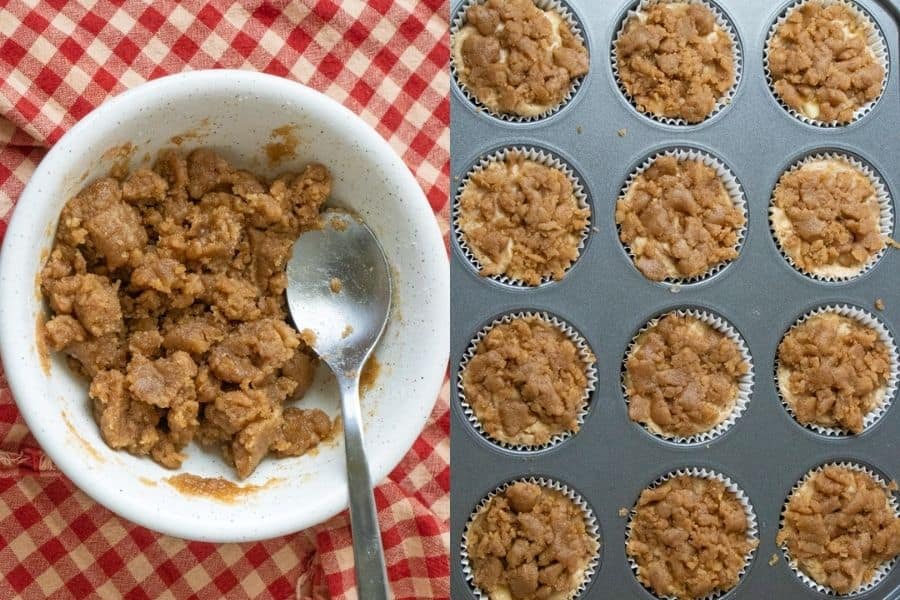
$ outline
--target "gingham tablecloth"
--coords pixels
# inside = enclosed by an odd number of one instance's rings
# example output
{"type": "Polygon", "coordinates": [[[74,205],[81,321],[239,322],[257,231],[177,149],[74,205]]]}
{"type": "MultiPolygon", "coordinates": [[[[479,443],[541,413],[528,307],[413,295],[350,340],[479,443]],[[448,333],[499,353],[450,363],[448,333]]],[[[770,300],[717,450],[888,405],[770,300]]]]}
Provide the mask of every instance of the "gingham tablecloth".
{"type": "MultiPolygon", "coordinates": [[[[447,0],[305,0],[301,2],[149,2],[97,0],[0,0],[0,243],[17,197],[45,152],[74,123],[107,98],[148,79],[189,69],[225,67],[263,71],[303,82],[340,101],[360,115],[391,143],[415,174],[446,233],[449,143],[447,0]]],[[[356,598],[347,513],[308,531],[258,543],[218,545],[185,541],[158,534],[117,517],[82,493],[48,461],[22,422],[0,368],[0,598],[356,598]]],[[[425,430],[406,457],[375,492],[392,588],[398,599],[449,598],[448,533],[449,505],[449,438],[448,392],[446,385],[425,430]]]]}

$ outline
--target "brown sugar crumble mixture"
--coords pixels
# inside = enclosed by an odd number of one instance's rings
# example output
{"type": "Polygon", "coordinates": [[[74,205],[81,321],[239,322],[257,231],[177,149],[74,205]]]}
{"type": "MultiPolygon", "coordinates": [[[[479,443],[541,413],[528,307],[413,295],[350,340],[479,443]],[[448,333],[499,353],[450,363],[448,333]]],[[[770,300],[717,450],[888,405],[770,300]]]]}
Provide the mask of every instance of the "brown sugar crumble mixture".
{"type": "Polygon", "coordinates": [[[665,2],[651,5],[629,18],[615,44],[620,83],[640,110],[664,118],[681,119],[689,123],[700,123],[709,116],[735,82],[734,54],[731,37],[716,21],[714,13],[706,6],[684,2],[665,2]]]}
{"type": "Polygon", "coordinates": [[[739,392],[738,384],[749,368],[734,340],[695,317],[669,314],[637,337],[634,347],[627,360],[624,378],[630,419],[644,425],[654,432],[684,437],[708,431],[727,419],[734,409],[739,392]]]}
{"type": "Polygon", "coordinates": [[[823,276],[846,277],[858,274],[871,258],[885,248],[886,243],[880,228],[881,210],[872,181],[848,162],[828,159],[811,161],[782,175],[775,189],[771,214],[771,224],[777,240],[783,250],[800,269],[808,273],[823,276]]]}
{"type": "Polygon", "coordinates": [[[889,504],[889,492],[868,474],[844,467],[829,466],[815,473],[792,494],[787,505],[782,526],[777,536],[777,542],[787,547],[792,561],[800,570],[819,584],[842,594],[850,593],[872,580],[878,567],[900,555],[900,519],[889,504]]]}
{"type": "Polygon", "coordinates": [[[885,75],[884,67],[879,63],[868,43],[868,26],[849,8],[839,3],[829,5],[817,0],[809,0],[793,10],[775,32],[770,43],[768,54],[768,66],[773,79],[775,92],[788,106],[806,117],[823,122],[847,123],[853,120],[856,111],[879,97],[885,75]]]}
{"type": "Polygon", "coordinates": [[[741,502],[721,481],[686,475],[672,478],[653,488],[647,488],[641,493],[630,528],[626,548],[627,555],[638,565],[638,580],[660,597],[675,597],[681,600],[701,598],[711,593],[728,591],[738,583],[748,555],[758,544],[757,540],[750,539],[747,513],[741,502]]]}
{"type": "Polygon", "coordinates": [[[532,285],[539,285],[545,278],[562,279],[568,269],[578,258],[583,234],[590,221],[590,210],[579,202],[570,179],[558,168],[541,164],[513,150],[502,160],[491,161],[484,169],[471,174],[460,196],[458,222],[466,243],[480,264],[482,276],[504,276],[532,285]]]}
{"type": "Polygon", "coordinates": [[[531,483],[517,482],[491,499],[488,504],[474,519],[467,531],[467,551],[471,562],[475,585],[494,599],[531,600],[564,600],[582,584],[589,564],[599,548],[599,544],[587,530],[583,511],[574,502],[559,491],[531,483]]]}
{"type": "Polygon", "coordinates": [[[90,396],[101,435],[110,447],[148,456],[168,469],[181,466],[184,448],[192,441],[219,448],[241,478],[249,476],[265,455],[300,456],[332,433],[330,417],[318,409],[301,409],[285,403],[302,397],[311,383],[319,360],[287,319],[284,267],[293,243],[302,232],[319,226],[320,209],[330,193],[331,176],[325,167],[313,163],[299,173],[286,173],[268,184],[246,171],[236,169],[211,150],[197,149],[185,157],[173,150],[162,151],[152,169],[140,168],[118,179],[106,177],[89,184],[63,207],[52,252],[39,278],[52,314],[44,329],[50,349],[65,352],[73,369],[90,380],[90,396]]]}
{"type": "Polygon", "coordinates": [[[715,169],[699,160],[678,158],[674,156],[661,156],[654,160],[653,164],[637,177],[627,191],[617,202],[615,218],[620,230],[620,239],[630,250],[636,266],[649,280],[660,281],[670,278],[689,278],[703,275],[715,266],[737,258],[739,237],[746,221],[743,210],[734,203],[715,169]]]}
{"type": "Polygon", "coordinates": [[[486,433],[493,438],[510,444],[539,445],[547,443],[555,435],[579,430],[578,416],[585,403],[584,395],[588,385],[586,367],[577,347],[559,328],[535,316],[527,316],[494,326],[480,342],[473,357],[462,373],[462,382],[466,399],[486,433]]]}
{"type": "Polygon", "coordinates": [[[461,83],[482,103],[493,111],[527,117],[538,116],[554,108],[564,101],[574,81],[588,72],[589,63],[587,49],[558,11],[539,9],[532,0],[487,0],[467,8],[465,25],[453,36],[453,60],[461,83]]]}
{"type": "Polygon", "coordinates": [[[778,348],[778,383],[781,394],[801,423],[841,428],[859,434],[863,430],[865,417],[884,402],[891,366],[889,350],[872,328],[851,318],[833,313],[825,313],[811,317],[787,333],[778,348]]]}

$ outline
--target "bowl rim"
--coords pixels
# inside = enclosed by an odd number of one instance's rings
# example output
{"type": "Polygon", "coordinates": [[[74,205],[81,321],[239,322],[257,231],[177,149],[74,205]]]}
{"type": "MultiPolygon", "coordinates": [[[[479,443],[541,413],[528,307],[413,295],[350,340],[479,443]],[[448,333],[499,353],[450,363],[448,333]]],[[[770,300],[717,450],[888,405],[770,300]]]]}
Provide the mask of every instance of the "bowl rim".
{"type": "MultiPolygon", "coordinates": [[[[422,189],[404,161],[383,137],[354,112],[321,92],[293,80],[263,73],[234,69],[206,69],[173,74],[142,83],[107,100],[80,120],[53,145],[36,168],[14,207],[0,251],[0,356],[8,384],[20,413],[43,451],[64,474],[85,494],[117,515],[155,531],[183,539],[221,543],[257,541],[296,532],[324,522],[348,507],[347,485],[335,485],[318,510],[307,510],[302,517],[293,519],[272,515],[267,518],[230,523],[226,532],[219,521],[206,522],[190,514],[168,514],[164,522],[146,518],[139,505],[130,502],[117,486],[102,486],[76,453],[66,452],[65,446],[37,424],[46,416],[40,409],[42,404],[23,402],[28,396],[29,374],[15,367],[27,361],[16,356],[13,349],[22,343],[5,324],[9,318],[7,307],[21,301],[13,291],[34,285],[33,281],[17,281],[9,274],[15,271],[16,256],[24,238],[17,234],[22,227],[38,228],[25,215],[29,207],[42,201],[35,182],[64,178],[68,173],[54,167],[67,163],[66,154],[78,153],[78,135],[101,120],[113,118],[120,110],[158,94],[168,97],[187,94],[199,85],[244,87],[248,92],[291,95],[308,104],[313,104],[358,128],[360,146],[374,150],[380,164],[390,168],[390,178],[398,185],[398,194],[409,199],[402,205],[418,215],[436,247],[445,248],[445,243],[433,211],[422,189]]],[[[434,292],[446,309],[435,311],[439,316],[438,330],[446,343],[433,353],[436,359],[428,371],[442,374],[423,384],[430,390],[424,401],[428,409],[415,427],[397,430],[397,443],[381,449],[382,463],[373,465],[372,478],[377,485],[394,470],[421,434],[442,388],[449,361],[449,259],[445,256],[437,264],[434,292]]]]}

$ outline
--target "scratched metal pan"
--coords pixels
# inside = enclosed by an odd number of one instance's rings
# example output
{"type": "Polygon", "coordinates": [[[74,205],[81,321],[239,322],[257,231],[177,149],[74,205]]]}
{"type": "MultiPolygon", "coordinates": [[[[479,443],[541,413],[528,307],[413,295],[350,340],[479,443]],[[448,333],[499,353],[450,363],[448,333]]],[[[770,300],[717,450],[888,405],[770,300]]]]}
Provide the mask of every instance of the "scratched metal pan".
{"type": "MultiPolygon", "coordinates": [[[[684,467],[707,468],[727,476],[745,492],[757,516],[760,545],[743,579],[725,598],[813,599],[829,597],[807,585],[790,569],[775,539],[787,493],[810,469],[826,462],[850,460],[874,470],[887,479],[900,479],[900,401],[895,401],[878,424],[859,436],[834,438],[800,426],[781,405],[774,380],[775,350],[786,330],[802,315],[822,305],[851,305],[875,314],[895,338],[900,334],[900,251],[890,250],[866,275],[841,284],[818,281],[796,271],[783,259],[769,231],[768,211],[772,190],[782,172],[807,155],[838,151],[860,159],[878,173],[891,196],[896,216],[900,191],[900,78],[898,74],[900,3],[896,0],[857,0],[883,33],[889,62],[886,90],[869,114],[845,127],[822,127],[804,122],[788,113],[769,91],[764,68],[764,48],[770,28],[792,3],[786,0],[715,0],[730,21],[741,49],[741,77],[730,103],[701,125],[679,126],[654,121],[635,110],[617,86],[610,57],[612,41],[633,0],[568,0],[567,5],[581,28],[590,52],[591,70],[565,107],[546,118],[524,124],[501,120],[471,104],[455,82],[451,85],[451,196],[455,196],[468,170],[485,155],[508,146],[532,146],[566,162],[580,177],[593,211],[592,230],[579,260],[562,281],[525,289],[480,277],[454,238],[452,244],[452,462],[451,597],[462,600],[476,597],[461,571],[460,546],[466,522],[481,499],[508,480],[529,476],[553,478],[578,492],[591,507],[602,535],[601,561],[583,598],[653,598],[633,575],[625,556],[626,520],[619,509],[632,507],[643,488],[665,473],[684,467]],[[528,453],[490,443],[467,419],[454,385],[471,339],[498,316],[521,311],[545,312],[565,321],[586,340],[597,356],[597,381],[581,431],[549,449],[528,453]],[[697,149],[716,156],[733,172],[745,192],[749,227],[738,259],[708,280],[678,286],[648,281],[635,269],[618,239],[613,217],[615,202],[629,173],[655,152],[672,147],[697,149]],[[744,339],[752,357],[755,381],[745,411],[725,434],[709,442],[686,446],[659,439],[629,420],[620,382],[622,362],[630,340],[650,318],[677,308],[706,310],[725,318],[744,339]],[[874,308],[876,297],[884,300],[884,310],[874,308]]],[[[857,598],[900,597],[900,567],[895,566],[879,585],[857,598]]],[[[458,0],[451,7],[452,16],[463,3],[458,0]]],[[[889,227],[897,236],[895,216],[889,227]]]]}

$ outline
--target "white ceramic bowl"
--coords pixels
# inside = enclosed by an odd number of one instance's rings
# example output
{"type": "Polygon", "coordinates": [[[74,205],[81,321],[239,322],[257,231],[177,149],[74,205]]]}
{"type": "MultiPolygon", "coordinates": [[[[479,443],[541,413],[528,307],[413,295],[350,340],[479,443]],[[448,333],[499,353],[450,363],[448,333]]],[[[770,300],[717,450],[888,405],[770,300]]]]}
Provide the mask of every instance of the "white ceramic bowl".
{"type": "MultiPolygon", "coordinates": [[[[350,111],[317,92],[285,79],[250,72],[217,70],[185,73],[152,81],[109,100],[78,123],[50,151],[34,173],[15,210],[0,254],[0,349],[6,374],[22,415],[46,453],[73,482],[94,499],[125,518],[155,530],[187,539],[223,542],[263,539],[300,530],[324,521],[347,507],[347,494],[342,441],[324,445],[310,456],[285,459],[267,458],[243,484],[268,486],[230,502],[182,494],[164,480],[174,474],[149,460],[107,448],[90,413],[86,384],[68,369],[62,356],[53,356],[49,375],[42,369],[36,347],[36,321],[46,308],[36,291],[36,278],[52,241],[61,206],[87,182],[108,172],[112,161],[101,157],[107,149],[131,142],[136,146],[131,165],[167,146],[173,136],[189,131],[200,137],[186,138],[182,147],[206,146],[215,148],[236,165],[267,174],[298,168],[310,161],[322,162],[332,171],[334,202],[356,210],[377,234],[394,269],[396,292],[393,315],[376,355],[383,367],[374,388],[363,399],[366,445],[374,479],[379,482],[394,468],[420,433],[438,394],[446,369],[449,347],[449,272],[445,248],[434,215],[411,173],[386,141],[350,111]],[[274,128],[295,123],[299,141],[295,157],[269,170],[264,149],[274,128]]],[[[235,480],[235,474],[218,455],[191,444],[181,472],[235,480]]],[[[325,365],[321,366],[314,386],[300,406],[319,406],[333,415],[339,414],[338,391],[325,365]]]]}

